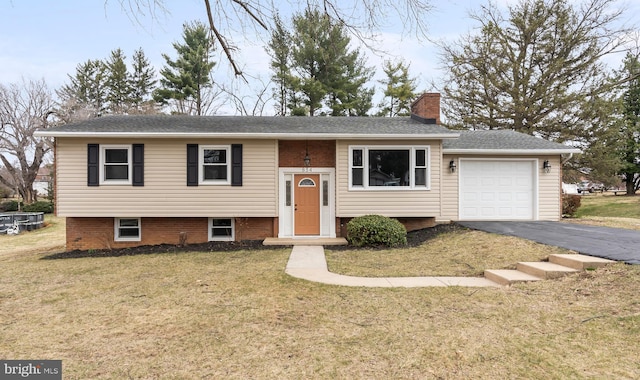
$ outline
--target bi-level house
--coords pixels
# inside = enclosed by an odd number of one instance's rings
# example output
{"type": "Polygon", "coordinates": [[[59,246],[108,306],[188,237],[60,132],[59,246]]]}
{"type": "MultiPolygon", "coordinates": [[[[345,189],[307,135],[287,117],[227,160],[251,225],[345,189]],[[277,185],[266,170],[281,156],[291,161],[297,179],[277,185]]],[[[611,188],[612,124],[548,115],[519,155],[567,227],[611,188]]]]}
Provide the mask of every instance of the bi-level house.
{"type": "Polygon", "coordinates": [[[512,131],[452,131],[440,125],[440,94],[423,94],[413,105],[413,116],[404,118],[346,117],[142,116],[108,116],[40,131],[38,135],[55,137],[56,211],[67,220],[67,250],[113,248],[145,245],[250,240],[274,238],[344,237],[346,223],[353,217],[368,214],[379,214],[399,219],[410,230],[432,226],[436,223],[463,220],[559,220],[561,216],[561,163],[579,150],[512,131]]]}

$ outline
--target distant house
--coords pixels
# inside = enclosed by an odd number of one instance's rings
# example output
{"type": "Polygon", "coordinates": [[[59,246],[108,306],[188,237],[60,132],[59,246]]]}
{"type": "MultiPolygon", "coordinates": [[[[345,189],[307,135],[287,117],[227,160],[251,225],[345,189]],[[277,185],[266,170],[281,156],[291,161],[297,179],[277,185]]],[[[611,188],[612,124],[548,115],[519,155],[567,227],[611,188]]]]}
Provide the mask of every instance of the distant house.
{"type": "Polygon", "coordinates": [[[36,191],[39,197],[45,197],[49,195],[49,188],[52,184],[52,178],[51,174],[52,170],[53,170],[51,166],[46,166],[39,169],[35,180],[33,184],[34,191],[36,191]]]}
{"type": "Polygon", "coordinates": [[[369,214],[379,214],[397,218],[410,230],[432,226],[437,222],[465,220],[557,220],[561,218],[561,164],[563,157],[579,151],[573,148],[511,131],[452,131],[440,125],[440,94],[424,94],[413,105],[413,116],[405,118],[330,117],[272,117],[110,116],[53,128],[37,133],[55,138],[56,209],[58,214],[67,218],[67,250],[177,243],[184,239],[189,243],[223,240],[345,236],[345,224],[353,217],[369,214]]]}

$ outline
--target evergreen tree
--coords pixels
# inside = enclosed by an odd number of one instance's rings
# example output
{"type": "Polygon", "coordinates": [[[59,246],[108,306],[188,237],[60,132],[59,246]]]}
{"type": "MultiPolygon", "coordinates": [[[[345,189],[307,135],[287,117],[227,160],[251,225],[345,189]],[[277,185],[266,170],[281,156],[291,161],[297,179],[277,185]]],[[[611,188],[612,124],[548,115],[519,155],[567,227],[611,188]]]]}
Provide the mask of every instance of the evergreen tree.
{"type": "Polygon", "coordinates": [[[388,60],[383,63],[383,70],[387,77],[386,79],[379,82],[385,86],[384,93],[384,101],[379,104],[381,110],[379,115],[392,117],[399,116],[406,116],[411,114],[411,103],[416,96],[416,78],[409,78],[409,65],[405,64],[402,60],[394,62],[388,60]]]}
{"type": "Polygon", "coordinates": [[[193,22],[183,26],[183,35],[184,43],[174,43],[173,46],[178,56],[176,60],[172,60],[168,55],[162,54],[167,64],[160,72],[162,77],[160,81],[161,87],[154,92],[154,99],[162,104],[172,104],[176,113],[202,115],[207,106],[205,98],[206,90],[212,86],[210,74],[215,64],[211,59],[213,48],[212,41],[206,27],[201,22],[193,22]]]}
{"type": "Polygon", "coordinates": [[[89,117],[99,116],[106,111],[107,103],[107,78],[108,74],[106,65],[101,60],[89,60],[78,65],[74,76],[68,75],[70,83],[63,85],[57,93],[60,98],[62,103],[67,105],[68,109],[67,113],[72,120],[74,114],[79,113],[83,114],[89,117]]]}
{"type": "Polygon", "coordinates": [[[151,94],[157,81],[154,79],[155,75],[155,71],[151,66],[142,49],[140,48],[134,52],[132,61],[133,71],[130,77],[131,96],[130,100],[132,108],[139,112],[143,111],[141,108],[145,103],[151,99],[151,94]]]}
{"type": "Polygon", "coordinates": [[[108,112],[116,114],[121,114],[126,113],[131,103],[132,90],[130,76],[125,61],[125,57],[121,49],[112,50],[109,60],[106,63],[107,74],[106,84],[107,90],[106,99],[108,103],[108,112]]]}
{"type": "Polygon", "coordinates": [[[330,67],[336,69],[329,78],[329,95],[326,105],[332,109],[331,116],[365,116],[372,107],[372,93],[376,90],[372,89],[367,89],[363,86],[373,77],[374,70],[365,66],[365,62],[359,50],[347,51],[345,46],[345,54],[340,57],[336,57],[338,62],[330,67]]]}
{"type": "Polygon", "coordinates": [[[623,120],[618,138],[621,146],[619,152],[620,158],[622,162],[622,167],[620,171],[624,181],[628,195],[633,195],[640,187],[640,62],[637,55],[628,53],[624,61],[623,72],[623,76],[630,79],[625,83],[622,97],[623,111],[623,120]]]}
{"type": "Polygon", "coordinates": [[[290,66],[291,64],[291,36],[283,24],[278,14],[276,14],[274,20],[274,28],[271,34],[271,38],[266,49],[271,58],[270,67],[273,72],[272,79],[276,86],[274,90],[274,98],[276,101],[276,115],[286,116],[287,112],[287,106],[291,98],[291,90],[293,86],[291,82],[292,78],[290,66]]]}
{"type": "MultiPolygon", "coordinates": [[[[307,8],[303,14],[293,15],[293,31],[291,35],[292,53],[291,69],[296,73],[297,80],[289,80],[291,90],[300,94],[310,116],[314,116],[325,105],[331,109],[331,115],[353,114],[359,96],[367,95],[362,85],[373,76],[373,70],[364,66],[364,61],[359,50],[349,51],[350,40],[343,26],[332,22],[325,14],[315,9],[307,8]]],[[[294,114],[300,114],[300,108],[296,97],[291,97],[294,101],[290,108],[294,114]]]]}

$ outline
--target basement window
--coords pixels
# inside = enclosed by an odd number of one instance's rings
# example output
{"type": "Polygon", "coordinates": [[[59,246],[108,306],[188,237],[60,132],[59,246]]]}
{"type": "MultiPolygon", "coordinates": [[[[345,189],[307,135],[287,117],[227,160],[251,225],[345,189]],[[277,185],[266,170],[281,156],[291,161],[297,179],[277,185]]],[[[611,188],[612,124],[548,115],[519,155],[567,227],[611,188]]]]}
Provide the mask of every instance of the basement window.
{"type": "Polygon", "coordinates": [[[116,218],[115,221],[114,241],[141,241],[141,225],[140,218],[116,218]]]}
{"type": "Polygon", "coordinates": [[[235,241],[235,224],[233,218],[209,218],[209,241],[235,241]]]}

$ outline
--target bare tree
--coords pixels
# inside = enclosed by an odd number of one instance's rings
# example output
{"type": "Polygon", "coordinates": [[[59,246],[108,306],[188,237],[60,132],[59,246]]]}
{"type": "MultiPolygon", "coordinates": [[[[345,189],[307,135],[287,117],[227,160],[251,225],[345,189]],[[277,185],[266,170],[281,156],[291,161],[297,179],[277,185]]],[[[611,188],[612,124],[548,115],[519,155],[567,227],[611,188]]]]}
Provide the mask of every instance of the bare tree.
{"type": "MultiPolygon", "coordinates": [[[[379,30],[388,24],[388,20],[402,20],[404,31],[425,38],[429,19],[427,15],[433,8],[430,0],[311,0],[299,2],[292,0],[285,0],[277,3],[270,0],[202,0],[210,27],[215,39],[220,45],[236,76],[242,76],[243,72],[236,58],[237,48],[236,36],[249,35],[248,29],[258,32],[269,31],[279,9],[289,8],[293,13],[299,12],[308,7],[320,9],[336,24],[341,25],[360,41],[366,43],[375,38],[379,30]],[[288,7],[283,3],[288,3],[288,7]]],[[[118,0],[123,10],[137,20],[137,15],[144,15],[167,11],[166,0],[118,0]]]]}
{"type": "Polygon", "coordinates": [[[266,83],[259,77],[257,78],[252,78],[255,85],[252,89],[254,96],[248,95],[243,96],[241,95],[237,95],[239,92],[232,87],[230,88],[223,86],[220,88],[222,92],[226,94],[228,99],[235,109],[240,115],[251,116],[263,116],[265,108],[269,99],[268,91],[271,84],[271,82],[266,83]]]}
{"type": "Polygon", "coordinates": [[[624,48],[630,29],[619,25],[625,10],[616,6],[616,0],[582,0],[578,2],[562,0],[518,0],[504,11],[494,3],[481,7],[479,13],[471,13],[479,28],[451,44],[442,44],[442,61],[448,72],[447,83],[443,90],[447,104],[454,105],[444,109],[448,118],[466,127],[479,127],[485,129],[511,129],[559,141],[575,141],[590,130],[580,116],[580,112],[592,98],[609,90],[603,58],[624,48]]]}
{"type": "Polygon", "coordinates": [[[7,86],[0,84],[0,161],[6,170],[0,173],[0,183],[17,190],[25,203],[31,203],[37,200],[37,194],[33,188],[34,181],[46,155],[50,150],[51,143],[45,139],[35,137],[34,132],[39,129],[47,128],[53,115],[54,104],[51,91],[43,80],[35,81],[25,81],[23,78],[22,83],[14,83],[7,86]]]}

